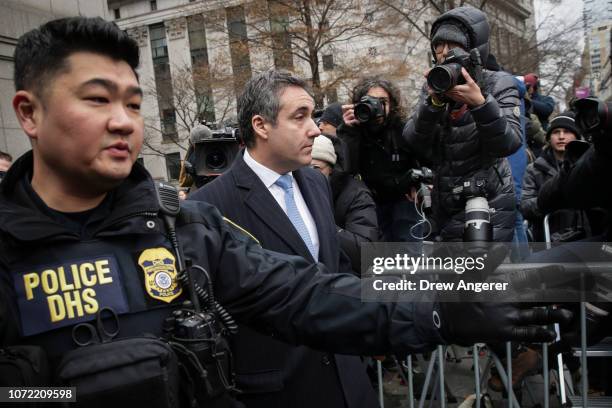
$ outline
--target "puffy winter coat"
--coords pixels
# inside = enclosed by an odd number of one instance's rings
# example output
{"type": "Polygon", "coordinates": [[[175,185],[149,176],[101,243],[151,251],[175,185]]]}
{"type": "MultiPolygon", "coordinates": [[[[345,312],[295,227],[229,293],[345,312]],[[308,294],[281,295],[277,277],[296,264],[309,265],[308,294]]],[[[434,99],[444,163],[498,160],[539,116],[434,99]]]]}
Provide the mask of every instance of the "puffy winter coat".
{"type": "MultiPolygon", "coordinates": [[[[484,173],[487,179],[486,192],[490,207],[495,210],[491,217],[494,241],[510,241],[513,236],[516,206],[512,176],[506,157],[516,151],[521,145],[520,109],[518,91],[511,76],[504,72],[484,71],[480,85],[485,101],[482,105],[468,109],[459,117],[453,120],[447,111],[430,105],[425,91],[412,117],[407,123],[403,133],[404,140],[420,157],[433,161],[436,174],[433,193],[434,216],[440,228],[441,237],[446,241],[461,240],[463,234],[465,198],[452,191],[478,173],[484,173]]],[[[448,12],[438,18],[432,26],[432,36],[443,21],[451,20],[462,25],[469,36],[469,48],[478,48],[483,61],[487,60],[489,27],[483,12],[472,7],[463,7],[448,12]]]]}

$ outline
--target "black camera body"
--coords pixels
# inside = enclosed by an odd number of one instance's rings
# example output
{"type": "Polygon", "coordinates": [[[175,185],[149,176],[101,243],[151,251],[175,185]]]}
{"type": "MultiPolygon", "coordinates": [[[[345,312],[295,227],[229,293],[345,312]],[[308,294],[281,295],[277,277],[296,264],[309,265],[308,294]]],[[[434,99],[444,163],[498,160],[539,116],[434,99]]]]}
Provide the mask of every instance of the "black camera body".
{"type": "Polygon", "coordinates": [[[409,176],[414,183],[415,187],[421,184],[433,184],[433,171],[425,166],[421,168],[413,168],[408,171],[409,176]]]}
{"type": "Polygon", "coordinates": [[[441,94],[449,90],[458,85],[466,83],[461,71],[462,67],[466,69],[470,75],[477,83],[481,83],[482,69],[482,62],[478,49],[474,48],[469,53],[460,48],[453,48],[448,53],[444,62],[435,65],[429,72],[427,76],[427,81],[430,88],[437,94],[441,94]]]}
{"type": "Polygon", "coordinates": [[[362,124],[376,121],[377,119],[386,117],[385,107],[385,103],[378,98],[367,95],[361,98],[359,102],[355,104],[354,109],[354,114],[356,119],[362,124]]]}
{"type": "Polygon", "coordinates": [[[430,168],[424,167],[419,168],[414,168],[409,170],[408,174],[413,184],[418,190],[422,197],[423,203],[423,208],[428,209],[432,208],[432,202],[431,191],[429,185],[433,184],[433,179],[434,177],[433,172],[430,168]]]}

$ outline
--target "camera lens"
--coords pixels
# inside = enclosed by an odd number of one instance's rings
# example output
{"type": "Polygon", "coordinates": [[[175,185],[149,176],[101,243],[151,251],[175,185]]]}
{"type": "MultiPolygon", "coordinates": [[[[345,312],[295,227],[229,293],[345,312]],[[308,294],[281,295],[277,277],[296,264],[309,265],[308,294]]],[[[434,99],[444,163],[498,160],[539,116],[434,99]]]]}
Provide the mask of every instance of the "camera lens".
{"type": "Polygon", "coordinates": [[[438,65],[431,69],[427,77],[428,84],[433,91],[437,93],[443,93],[456,86],[461,75],[461,65],[454,63],[450,64],[438,65]]]}
{"type": "Polygon", "coordinates": [[[227,159],[225,154],[223,150],[219,149],[214,149],[207,153],[205,160],[206,166],[212,170],[221,169],[225,167],[227,163],[227,159]]]}
{"type": "Polygon", "coordinates": [[[355,116],[357,120],[358,120],[362,123],[368,122],[371,119],[372,113],[371,107],[368,104],[364,103],[360,103],[355,106],[354,111],[355,116]]]}

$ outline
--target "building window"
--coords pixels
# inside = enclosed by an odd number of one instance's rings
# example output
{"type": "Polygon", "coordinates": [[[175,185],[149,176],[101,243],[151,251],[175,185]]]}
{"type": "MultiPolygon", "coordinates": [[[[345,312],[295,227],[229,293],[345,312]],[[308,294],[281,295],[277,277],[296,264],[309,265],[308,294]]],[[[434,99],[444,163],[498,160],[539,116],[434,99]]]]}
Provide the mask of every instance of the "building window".
{"type": "Polygon", "coordinates": [[[327,55],[323,55],[322,59],[323,63],[323,67],[325,71],[333,70],[334,68],[333,54],[329,54],[327,55]]]}
{"type": "Polygon", "coordinates": [[[150,26],[151,49],[154,63],[160,60],[166,60],[167,62],[168,56],[167,44],[166,37],[165,28],[163,23],[150,26]]]}
{"type": "Polygon", "coordinates": [[[163,142],[170,142],[175,140],[176,136],[176,115],[175,110],[171,108],[167,108],[162,110],[162,116],[161,120],[163,137],[163,142]]]}
{"type": "Polygon", "coordinates": [[[366,22],[371,23],[374,21],[374,12],[373,12],[369,11],[371,12],[366,12],[364,18],[366,22]]]}
{"type": "Polygon", "coordinates": [[[240,95],[247,81],[252,75],[250,61],[250,56],[245,17],[244,7],[241,5],[233,7],[226,8],[227,25],[229,32],[230,53],[231,59],[232,69],[234,73],[234,84],[236,96],[240,95]]]}
{"type": "Polygon", "coordinates": [[[179,178],[181,163],[180,157],[180,153],[176,152],[177,153],[170,153],[165,155],[168,180],[178,180],[179,178]]]}
{"type": "Polygon", "coordinates": [[[195,97],[197,112],[197,116],[199,121],[215,122],[214,103],[213,104],[211,81],[209,70],[209,65],[205,27],[203,15],[198,14],[187,17],[190,50],[192,63],[192,73],[195,89],[195,97]]]}
{"type": "Polygon", "coordinates": [[[113,10],[114,14],[114,18],[116,19],[120,19],[121,17],[120,12],[120,8],[116,8],[113,10]]]}
{"type": "Polygon", "coordinates": [[[326,95],[327,103],[329,104],[334,103],[338,101],[337,91],[336,88],[328,88],[326,91],[326,95]]]}
{"type": "Polygon", "coordinates": [[[371,57],[373,57],[377,56],[377,48],[375,47],[369,47],[368,50],[368,55],[371,57]]]}
{"type": "Polygon", "coordinates": [[[150,3],[150,7],[151,11],[156,11],[157,9],[157,1],[155,0],[151,0],[150,3]]]}

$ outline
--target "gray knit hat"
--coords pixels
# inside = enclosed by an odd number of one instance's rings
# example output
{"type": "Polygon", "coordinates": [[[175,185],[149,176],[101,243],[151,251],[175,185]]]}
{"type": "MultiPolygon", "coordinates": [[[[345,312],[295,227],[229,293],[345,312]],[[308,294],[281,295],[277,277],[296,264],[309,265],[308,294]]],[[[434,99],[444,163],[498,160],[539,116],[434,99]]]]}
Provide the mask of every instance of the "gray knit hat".
{"type": "Polygon", "coordinates": [[[438,44],[442,42],[452,42],[460,44],[465,50],[470,50],[469,37],[461,23],[451,20],[447,20],[442,23],[433,35],[431,42],[433,49],[438,44]]]}
{"type": "Polygon", "coordinates": [[[312,149],[312,158],[324,161],[331,164],[332,166],[336,164],[337,158],[332,141],[328,137],[321,135],[315,138],[312,149]]]}

